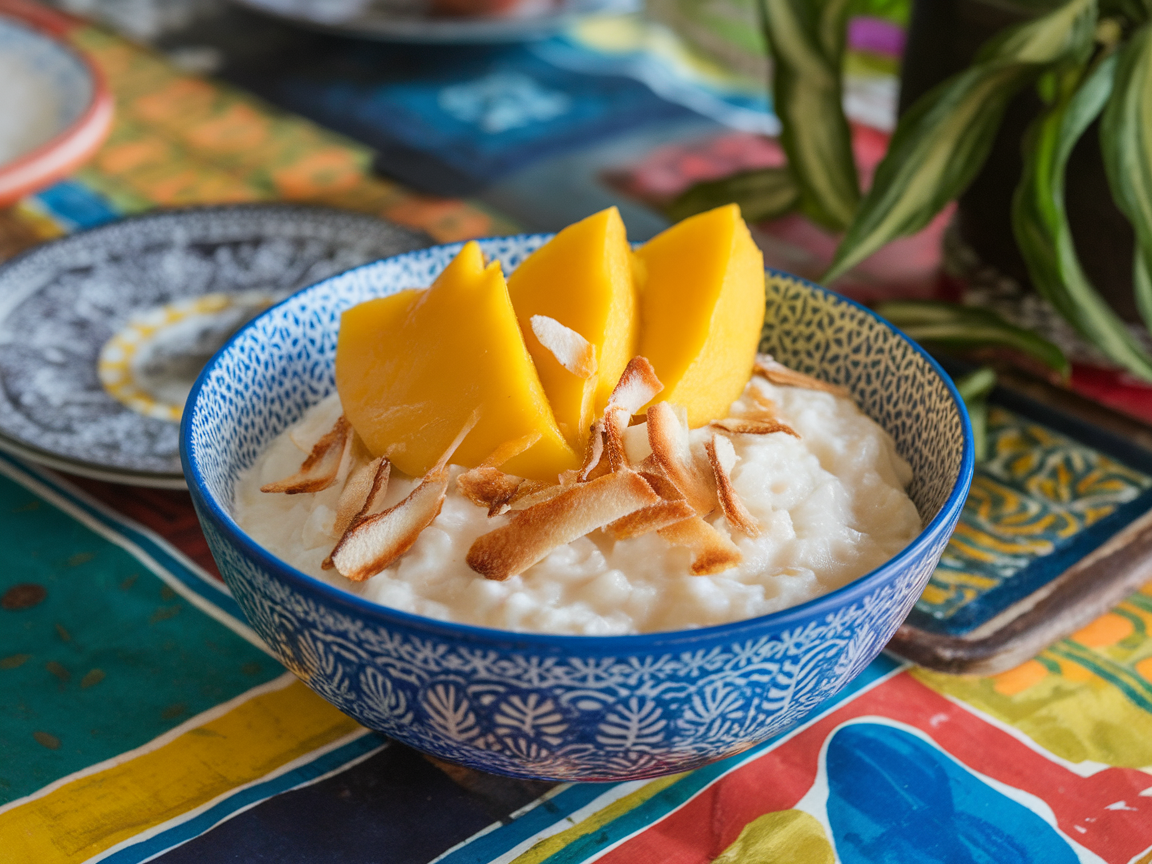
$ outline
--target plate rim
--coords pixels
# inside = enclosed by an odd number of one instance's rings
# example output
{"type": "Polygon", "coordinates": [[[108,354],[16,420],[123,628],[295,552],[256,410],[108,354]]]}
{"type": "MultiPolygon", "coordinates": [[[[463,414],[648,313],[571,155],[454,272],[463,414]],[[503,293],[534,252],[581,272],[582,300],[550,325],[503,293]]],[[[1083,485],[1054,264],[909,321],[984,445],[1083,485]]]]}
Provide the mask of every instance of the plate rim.
{"type": "MultiPolygon", "coordinates": [[[[434,240],[425,232],[366,213],[329,206],[292,202],[267,201],[195,205],[172,208],[157,208],[129,215],[98,225],[54,238],[32,247],[0,263],[0,280],[6,279],[10,271],[34,261],[38,256],[53,255],[58,250],[84,241],[94,235],[118,231],[142,221],[173,222],[179,223],[193,217],[206,218],[214,214],[239,212],[271,215],[281,219],[295,219],[306,213],[315,217],[341,218],[363,222],[366,228],[374,222],[382,226],[403,231],[434,244],[434,240]]],[[[183,472],[155,471],[113,466],[85,460],[41,448],[0,427],[0,451],[59,471],[112,483],[167,489],[187,489],[183,472]]],[[[26,299],[44,288],[43,284],[23,295],[20,299],[26,299]]],[[[0,310],[0,323],[6,318],[9,311],[0,310]]]]}
{"type": "Polygon", "coordinates": [[[66,39],[66,34],[77,26],[72,19],[48,9],[31,9],[20,3],[13,3],[9,1],[0,3],[0,18],[6,18],[50,41],[56,49],[67,53],[85,69],[92,84],[91,100],[82,114],[70,125],[39,146],[6,163],[0,164],[0,207],[7,206],[26,196],[46,187],[69,173],[91,157],[109,134],[115,110],[114,99],[103,72],[93,62],[66,39]]]}

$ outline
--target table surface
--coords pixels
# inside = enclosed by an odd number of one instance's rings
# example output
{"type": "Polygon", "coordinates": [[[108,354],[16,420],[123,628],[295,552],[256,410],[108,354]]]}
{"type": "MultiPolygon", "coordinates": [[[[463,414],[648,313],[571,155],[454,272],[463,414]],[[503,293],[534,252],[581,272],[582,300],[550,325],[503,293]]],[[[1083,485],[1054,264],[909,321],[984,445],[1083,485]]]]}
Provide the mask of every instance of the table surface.
{"type": "MultiPolygon", "coordinates": [[[[631,783],[558,785],[493,777],[435,761],[356,725],[286,673],[252,632],[215,572],[186,494],[115,486],[59,475],[0,455],[0,839],[0,862],[139,861],[638,862],[736,860],[1152,862],[1152,585],[1018,668],[994,677],[956,677],[926,672],[883,655],[799,729],[738,756],[688,774],[631,783]]],[[[623,203],[634,237],[660,230],[661,219],[627,191],[641,185],[650,197],[684,182],[685,163],[706,174],[779,158],[755,133],[718,126],[716,114],[747,107],[748,94],[730,91],[704,115],[677,101],[684,92],[656,95],[619,66],[589,69],[590,35],[454,58],[338,40],[264,23],[247,49],[220,47],[226,83],[181,71],[167,59],[100,26],[77,23],[69,36],[107,75],[119,102],[114,132],[95,159],[72,178],[0,215],[0,256],[72,230],[160,205],[283,199],[346,207],[422,228],[440,240],[557,226],[608,203],[623,203]],[[411,119],[424,116],[430,101],[448,106],[435,162],[421,161],[398,125],[376,123],[380,106],[408,105],[411,119]],[[468,200],[419,193],[372,170],[378,155],[411,184],[451,182],[468,200]],[[563,123],[553,93],[580,94],[581,123],[563,123]],[[277,55],[311,45],[293,74],[274,75],[277,55]],[[427,70],[463,69],[452,81],[427,70]],[[468,123],[472,149],[459,159],[468,123]]],[[[1032,536],[1001,534],[977,501],[920,610],[943,622],[958,620],[1024,571],[1043,542],[1051,549],[1145,494],[1152,476],[1089,445],[1005,411],[993,417],[998,459],[978,486],[987,500],[1008,489],[1019,508],[1043,513],[1032,536]],[[1046,457],[1027,467],[1014,458],[1024,451],[1046,457]],[[1075,529],[1050,537],[1053,518],[1075,529]]]]}

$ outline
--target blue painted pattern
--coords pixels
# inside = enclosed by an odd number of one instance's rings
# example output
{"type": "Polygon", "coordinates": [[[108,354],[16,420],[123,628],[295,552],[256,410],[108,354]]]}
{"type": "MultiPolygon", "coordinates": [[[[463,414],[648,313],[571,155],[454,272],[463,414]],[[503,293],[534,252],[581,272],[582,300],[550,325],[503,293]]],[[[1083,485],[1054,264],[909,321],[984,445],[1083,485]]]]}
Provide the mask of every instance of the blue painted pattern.
{"type": "Polygon", "coordinates": [[[245,79],[243,83],[280,104],[360,140],[388,156],[382,163],[388,172],[421,188],[438,180],[432,175],[447,168],[482,184],[541,160],[650,123],[699,117],[687,108],[664,100],[639,81],[619,74],[590,75],[565,69],[540,58],[533,49],[520,45],[466,46],[394,45],[384,54],[373,45],[340,42],[338,56],[316,58],[272,79],[245,79]],[[397,154],[402,150],[421,156],[410,164],[397,154]]]}
{"type": "Polygon", "coordinates": [[[994,408],[989,414],[989,459],[977,467],[972,489],[956,531],[913,614],[916,626],[961,633],[982,622],[1054,577],[1152,504],[1152,477],[1072,438],[1002,408],[994,408]]]}
{"type": "Polygon", "coordinates": [[[1018,864],[1074,864],[1080,859],[1054,828],[1027,807],[989,785],[927,741],[907,731],[887,725],[859,723],[838,730],[827,744],[826,765],[828,788],[827,815],[835,840],[837,853],[842,864],[905,864],[913,861],[928,864],[979,864],[1008,861],[1018,864]]]}

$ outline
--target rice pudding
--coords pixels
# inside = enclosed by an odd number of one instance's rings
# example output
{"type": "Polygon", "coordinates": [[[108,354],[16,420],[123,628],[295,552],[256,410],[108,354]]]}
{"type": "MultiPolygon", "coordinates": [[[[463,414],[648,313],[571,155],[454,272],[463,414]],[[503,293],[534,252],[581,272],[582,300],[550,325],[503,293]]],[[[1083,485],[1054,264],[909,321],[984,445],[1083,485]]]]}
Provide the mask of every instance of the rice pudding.
{"type": "MultiPolygon", "coordinates": [[[[279,435],[238,482],[233,502],[236,521],[255,541],[306,574],[382,605],[441,620],[516,631],[597,635],[643,633],[703,627],[755,617],[802,603],[849,583],[899,553],[921,531],[921,518],[906,492],[912,469],[896,452],[892,438],[848,398],[800,386],[781,386],[755,376],[728,412],[731,422],[763,417],[765,404],[794,434],[721,434],[732,445],[725,472],[737,499],[758,528],[758,536],[749,536],[719,507],[703,519],[739,551],[738,563],[718,573],[692,576],[693,552],[655,532],[620,540],[599,529],[556,548],[526,570],[501,581],[480,576],[468,563],[469,551],[479,538],[515,518],[516,512],[493,516],[460,492],[457,481],[465,469],[450,465],[448,491],[440,512],[403,555],[369,580],[354,582],[323,566],[342,533],[335,527],[340,484],[306,495],[263,494],[261,487],[294,473],[311,446],[342,414],[336,393],[312,408],[298,424],[279,435]]],[[[624,435],[628,461],[638,466],[651,456],[642,426],[633,426],[624,435]]],[[[393,471],[382,506],[390,507],[405,499],[421,481],[393,471]]],[[[716,424],[688,432],[694,461],[707,465],[707,446],[718,439],[716,424]]]]}

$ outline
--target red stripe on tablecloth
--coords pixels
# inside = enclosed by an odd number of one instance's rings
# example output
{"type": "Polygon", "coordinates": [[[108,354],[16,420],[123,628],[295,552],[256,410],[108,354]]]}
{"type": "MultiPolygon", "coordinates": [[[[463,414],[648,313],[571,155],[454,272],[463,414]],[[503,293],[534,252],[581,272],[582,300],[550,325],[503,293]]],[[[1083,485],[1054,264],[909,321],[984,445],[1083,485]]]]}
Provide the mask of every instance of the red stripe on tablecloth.
{"type": "Polygon", "coordinates": [[[1152,844],[1152,802],[1138,794],[1152,785],[1150,776],[1134,769],[1108,768],[1090,777],[1079,776],[957,704],[945,699],[904,672],[857,698],[758,759],[728,774],[679,809],[598,859],[601,864],[707,864],[738,838],[741,828],[760,815],[794,807],[811,786],[816,776],[821,745],[838,726],[854,718],[878,716],[912,726],[924,732],[942,749],[973,770],[1044,800],[1052,809],[1062,832],[1108,861],[1127,862],[1152,844]],[[1105,809],[1122,800],[1139,811],[1105,809]]]}

